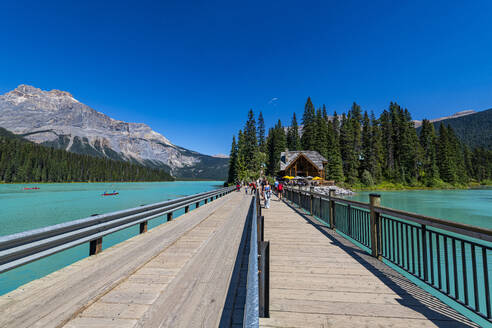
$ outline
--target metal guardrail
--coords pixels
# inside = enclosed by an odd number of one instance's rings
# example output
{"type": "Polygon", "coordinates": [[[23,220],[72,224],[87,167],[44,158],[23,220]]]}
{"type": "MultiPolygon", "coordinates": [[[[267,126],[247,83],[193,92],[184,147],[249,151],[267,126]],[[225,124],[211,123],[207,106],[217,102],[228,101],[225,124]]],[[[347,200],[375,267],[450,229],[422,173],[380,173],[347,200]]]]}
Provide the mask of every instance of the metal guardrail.
{"type": "Polygon", "coordinates": [[[336,197],[332,191],[328,195],[286,187],[286,198],[327,224],[327,226],[340,232],[368,248],[373,256],[386,260],[457,302],[481,317],[492,322],[490,274],[489,267],[492,262],[492,229],[473,226],[380,206],[380,195],[371,194],[369,204],[336,197]]]}
{"type": "Polygon", "coordinates": [[[243,322],[243,327],[254,328],[259,327],[259,317],[269,317],[269,248],[270,244],[269,241],[264,241],[264,218],[261,214],[261,208],[258,190],[252,200],[252,209],[251,231],[250,250],[248,266],[246,298],[243,322]]]}
{"type": "Polygon", "coordinates": [[[90,255],[96,254],[102,250],[102,237],[135,225],[140,224],[140,233],[147,232],[147,221],[167,214],[168,221],[172,220],[174,211],[184,208],[186,213],[190,210],[190,206],[194,204],[196,208],[200,206],[200,202],[216,199],[233,191],[235,187],[227,187],[220,189],[138,207],[85,218],[42,228],[0,237],[0,273],[4,272],[84,243],[90,242],[90,255]]]}

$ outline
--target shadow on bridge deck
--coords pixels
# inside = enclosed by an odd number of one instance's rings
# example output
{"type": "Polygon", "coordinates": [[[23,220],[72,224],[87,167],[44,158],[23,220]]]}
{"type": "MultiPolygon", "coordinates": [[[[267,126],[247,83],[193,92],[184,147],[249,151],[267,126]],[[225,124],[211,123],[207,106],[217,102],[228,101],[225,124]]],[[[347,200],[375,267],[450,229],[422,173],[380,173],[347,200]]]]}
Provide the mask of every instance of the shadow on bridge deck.
{"type": "Polygon", "coordinates": [[[315,219],[289,204],[277,200],[272,202],[270,209],[264,209],[265,223],[265,239],[271,241],[271,286],[270,318],[260,319],[261,327],[445,327],[478,327],[478,326],[382,262],[373,257],[315,219]]]}

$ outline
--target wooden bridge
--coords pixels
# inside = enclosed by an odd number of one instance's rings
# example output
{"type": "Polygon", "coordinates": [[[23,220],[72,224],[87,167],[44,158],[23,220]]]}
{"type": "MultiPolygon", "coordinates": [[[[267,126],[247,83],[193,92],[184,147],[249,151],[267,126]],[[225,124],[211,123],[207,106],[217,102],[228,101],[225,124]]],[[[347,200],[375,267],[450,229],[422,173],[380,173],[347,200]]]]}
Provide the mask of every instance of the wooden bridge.
{"type": "MultiPolygon", "coordinates": [[[[355,245],[305,211],[295,206],[293,202],[285,203],[274,197],[270,208],[261,210],[263,217],[257,230],[256,221],[255,198],[242,192],[232,192],[225,192],[189,197],[182,201],[173,201],[175,205],[152,205],[145,209],[106,217],[113,220],[132,215],[132,224],[141,224],[141,234],[21,287],[0,297],[0,327],[244,327],[422,327],[479,327],[474,323],[416,285],[365,250],[355,245]],[[270,240],[269,265],[260,267],[260,282],[249,278],[258,276],[252,264],[257,258],[256,238],[270,240]],[[165,213],[171,220],[147,232],[145,219],[165,213]],[[186,214],[172,220],[172,211],[184,207],[186,214]],[[246,316],[249,309],[258,316],[263,313],[269,317],[257,319],[246,316]],[[196,203],[197,208],[191,211],[190,204],[196,203]]],[[[0,239],[0,267],[12,266],[13,256],[19,261],[40,251],[12,251],[16,247],[27,247],[26,242],[16,245],[17,237],[0,239]],[[1,261],[9,255],[10,260],[1,261]]],[[[84,221],[84,230],[102,222],[84,221]]],[[[32,234],[27,237],[30,243],[40,243],[32,234]]],[[[321,196],[318,209],[324,212],[321,196]]],[[[97,248],[98,242],[94,242],[90,250],[97,248]]],[[[299,193],[299,205],[304,202],[299,193]]]]}

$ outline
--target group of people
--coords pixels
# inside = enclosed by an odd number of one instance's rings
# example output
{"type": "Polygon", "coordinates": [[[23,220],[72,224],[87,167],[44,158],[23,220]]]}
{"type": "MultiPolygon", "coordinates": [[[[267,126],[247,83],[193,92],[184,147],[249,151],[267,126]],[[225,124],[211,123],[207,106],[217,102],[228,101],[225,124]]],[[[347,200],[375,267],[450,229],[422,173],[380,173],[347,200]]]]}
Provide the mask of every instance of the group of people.
{"type": "MultiPolygon", "coordinates": [[[[261,180],[253,181],[249,183],[244,184],[245,192],[247,195],[249,193],[254,194],[258,190],[261,198],[264,202],[264,208],[270,208],[270,201],[274,190],[281,201],[282,199],[284,187],[283,182],[276,180],[273,187],[274,188],[272,191],[272,186],[270,185],[268,180],[265,178],[261,180]]],[[[242,185],[238,182],[236,186],[236,190],[240,191],[242,185]]]]}

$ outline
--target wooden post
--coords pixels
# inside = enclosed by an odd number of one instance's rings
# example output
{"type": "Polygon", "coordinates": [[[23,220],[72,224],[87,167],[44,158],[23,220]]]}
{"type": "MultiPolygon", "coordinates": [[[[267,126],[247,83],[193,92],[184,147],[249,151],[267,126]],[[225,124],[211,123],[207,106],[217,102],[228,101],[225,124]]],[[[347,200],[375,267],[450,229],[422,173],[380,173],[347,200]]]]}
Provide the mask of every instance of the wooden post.
{"type": "Polygon", "coordinates": [[[335,214],[335,203],[333,199],[331,198],[335,197],[335,190],[333,189],[329,189],[329,212],[330,228],[333,229],[335,228],[335,222],[334,218],[335,214]]]}
{"type": "Polygon", "coordinates": [[[189,211],[189,205],[185,206],[185,213],[188,213],[189,211]]]}
{"type": "Polygon", "coordinates": [[[145,222],[141,222],[140,225],[140,234],[144,233],[148,231],[148,221],[143,221],[145,222]]]}
{"type": "Polygon", "coordinates": [[[196,202],[196,208],[198,208],[200,206],[200,202],[196,202]]]}
{"type": "Polygon", "coordinates": [[[89,254],[90,256],[95,255],[101,252],[102,250],[102,237],[101,237],[94,240],[90,241],[90,252],[89,254]]]}
{"type": "Polygon", "coordinates": [[[208,199],[207,197],[204,201],[205,205],[206,204],[208,203],[208,199]]]}
{"type": "Polygon", "coordinates": [[[168,222],[173,220],[173,212],[171,212],[167,214],[167,220],[168,222]]]}
{"type": "Polygon", "coordinates": [[[374,207],[380,207],[380,194],[370,194],[370,208],[371,230],[371,242],[372,256],[380,258],[378,252],[379,239],[381,236],[380,230],[381,228],[379,222],[380,220],[379,213],[375,211],[374,207]]]}

